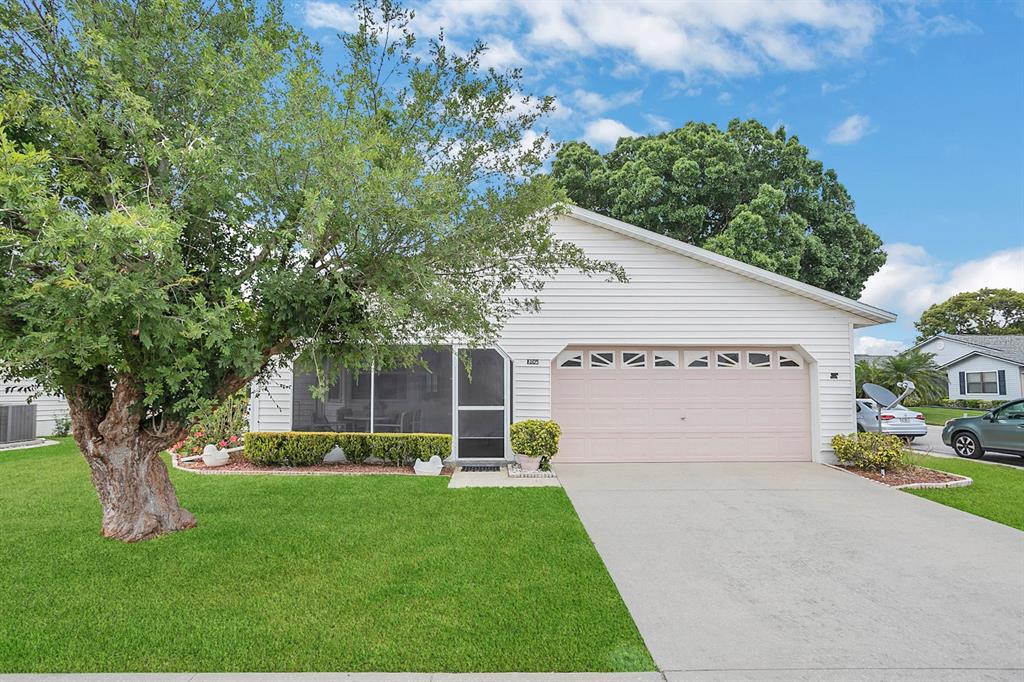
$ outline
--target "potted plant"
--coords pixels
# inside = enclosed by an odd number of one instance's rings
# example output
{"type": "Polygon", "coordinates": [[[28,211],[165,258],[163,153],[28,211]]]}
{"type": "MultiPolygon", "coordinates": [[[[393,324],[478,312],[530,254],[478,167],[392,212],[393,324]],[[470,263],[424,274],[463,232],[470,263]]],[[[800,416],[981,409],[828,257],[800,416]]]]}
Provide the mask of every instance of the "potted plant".
{"type": "Polygon", "coordinates": [[[550,420],[528,419],[511,424],[510,439],[516,462],[526,471],[548,470],[550,461],[558,452],[558,445],[561,431],[559,425],[555,422],[550,420]]]}

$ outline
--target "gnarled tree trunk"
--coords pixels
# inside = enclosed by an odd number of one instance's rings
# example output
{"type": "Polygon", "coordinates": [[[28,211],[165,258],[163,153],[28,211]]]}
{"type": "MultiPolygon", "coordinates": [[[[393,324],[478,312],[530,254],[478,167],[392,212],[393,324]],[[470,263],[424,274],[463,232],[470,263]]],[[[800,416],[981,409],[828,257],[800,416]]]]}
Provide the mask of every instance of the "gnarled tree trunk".
{"type": "Polygon", "coordinates": [[[167,426],[158,433],[147,430],[142,413],[137,404],[139,396],[131,378],[121,375],[113,389],[111,405],[103,415],[90,408],[81,393],[68,397],[74,437],[91,470],[91,477],[103,510],[102,535],[130,542],[148,539],[164,534],[195,527],[196,518],[180,505],[160,453],[183,434],[183,429],[179,425],[167,426]]]}

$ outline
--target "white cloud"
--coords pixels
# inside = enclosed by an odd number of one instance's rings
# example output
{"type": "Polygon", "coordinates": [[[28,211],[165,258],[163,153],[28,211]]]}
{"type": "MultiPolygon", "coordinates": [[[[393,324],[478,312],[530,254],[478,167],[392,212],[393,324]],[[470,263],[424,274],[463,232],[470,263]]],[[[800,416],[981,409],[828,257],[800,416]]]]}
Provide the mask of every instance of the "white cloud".
{"type": "Polygon", "coordinates": [[[320,28],[329,28],[344,32],[352,31],[358,27],[358,21],[355,15],[348,7],[334,3],[314,0],[307,0],[304,6],[305,21],[308,26],[315,29],[320,28]]]}
{"type": "Polygon", "coordinates": [[[834,127],[828,134],[826,139],[828,143],[835,144],[851,144],[857,142],[869,133],[873,132],[870,117],[862,114],[853,114],[834,127]]]}
{"type": "Polygon", "coordinates": [[[866,282],[861,299],[865,303],[897,312],[906,324],[914,323],[926,308],[933,304],[944,301],[955,294],[985,288],[1011,288],[1024,291],[1024,247],[995,252],[985,257],[962,263],[951,268],[933,258],[923,247],[904,243],[896,243],[885,246],[888,256],[886,264],[866,282]]]}
{"type": "Polygon", "coordinates": [[[716,99],[719,103],[725,105],[731,103],[732,99],[732,94],[729,92],[720,92],[716,99]]]}
{"type": "Polygon", "coordinates": [[[881,355],[894,355],[905,349],[907,345],[901,341],[882,338],[866,335],[856,334],[854,344],[854,354],[881,355]]]}
{"type": "Polygon", "coordinates": [[[573,92],[574,101],[591,115],[598,115],[610,110],[616,109],[635,102],[641,98],[643,91],[638,89],[606,96],[599,93],[587,91],[582,89],[578,89],[573,92]]]}
{"type": "Polygon", "coordinates": [[[602,118],[587,123],[584,130],[583,138],[592,145],[599,148],[606,148],[613,145],[622,137],[637,137],[638,133],[619,121],[607,118],[602,118]]]}
{"type": "Polygon", "coordinates": [[[526,60],[512,41],[500,36],[492,35],[484,40],[487,48],[480,58],[480,65],[484,68],[502,69],[519,65],[525,62],[526,60]]]}
{"type": "Polygon", "coordinates": [[[667,119],[650,113],[646,113],[642,116],[656,131],[661,132],[671,129],[671,122],[667,119]]]}
{"type": "MultiPolygon", "coordinates": [[[[668,2],[660,0],[613,0],[597,3],[580,0],[526,0],[461,2],[457,0],[420,0],[409,5],[417,12],[412,28],[421,34],[434,35],[441,26],[456,40],[486,35],[492,42],[498,33],[515,42],[503,45],[502,64],[518,57],[525,64],[531,53],[568,59],[604,54],[621,63],[686,74],[749,75],[768,69],[811,69],[831,58],[844,58],[859,54],[871,43],[884,19],[881,11],[865,0],[802,0],[761,0],[668,2]]],[[[306,24],[314,28],[328,27],[343,31],[352,29],[352,14],[344,5],[316,0],[305,0],[306,24]]]]}

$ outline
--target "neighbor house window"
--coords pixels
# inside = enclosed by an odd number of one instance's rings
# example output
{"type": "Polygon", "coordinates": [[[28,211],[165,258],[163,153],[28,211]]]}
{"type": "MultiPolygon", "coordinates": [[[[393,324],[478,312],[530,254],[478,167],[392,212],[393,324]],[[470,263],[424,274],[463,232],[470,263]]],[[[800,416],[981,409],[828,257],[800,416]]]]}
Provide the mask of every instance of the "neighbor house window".
{"type": "Polygon", "coordinates": [[[614,352],[610,351],[593,351],[589,353],[589,366],[592,368],[614,368],[614,352]]]}
{"type": "Polygon", "coordinates": [[[716,367],[721,368],[740,368],[740,353],[737,351],[716,352],[716,367]]]}
{"type": "Polygon", "coordinates": [[[966,373],[966,379],[967,393],[976,394],[998,394],[998,373],[994,371],[990,372],[970,372],[966,373]]]}
{"type": "Polygon", "coordinates": [[[621,367],[626,368],[646,368],[646,353],[642,351],[623,351],[621,354],[621,367]]]}

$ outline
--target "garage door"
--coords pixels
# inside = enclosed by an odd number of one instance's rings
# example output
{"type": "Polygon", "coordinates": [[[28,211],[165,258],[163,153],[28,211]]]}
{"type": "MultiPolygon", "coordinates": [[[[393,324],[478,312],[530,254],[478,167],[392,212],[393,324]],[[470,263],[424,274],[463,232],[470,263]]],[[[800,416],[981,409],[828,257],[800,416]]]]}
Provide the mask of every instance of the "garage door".
{"type": "Polygon", "coordinates": [[[791,348],[715,348],[571,347],[556,358],[552,368],[552,416],[562,427],[559,462],[683,461],[810,461],[810,404],[808,370],[802,356],[791,348]]]}

